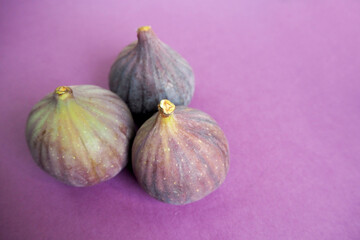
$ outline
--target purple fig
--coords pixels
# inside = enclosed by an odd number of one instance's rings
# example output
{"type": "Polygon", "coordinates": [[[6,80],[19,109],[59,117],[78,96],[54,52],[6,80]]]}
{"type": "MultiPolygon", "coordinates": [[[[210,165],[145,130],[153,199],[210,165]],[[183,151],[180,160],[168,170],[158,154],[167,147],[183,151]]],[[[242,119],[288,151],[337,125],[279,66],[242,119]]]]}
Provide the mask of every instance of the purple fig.
{"type": "Polygon", "coordinates": [[[184,204],[193,202],[201,199],[212,192],[222,184],[227,174],[229,166],[229,150],[227,140],[223,132],[214,119],[205,113],[194,109],[183,106],[176,106],[167,100],[162,100],[159,105],[159,112],[146,121],[137,132],[132,149],[132,164],[135,175],[139,183],[145,191],[153,197],[164,202],[174,204],[184,204]]]}
{"type": "Polygon", "coordinates": [[[122,98],[128,105],[135,118],[144,119],[149,117],[157,111],[157,105],[161,99],[168,99],[177,105],[189,105],[194,92],[194,75],[191,67],[185,59],[158,38],[149,26],[139,27],[137,34],[138,40],[129,45],[123,49],[112,66],[109,77],[110,89],[122,98]]]}

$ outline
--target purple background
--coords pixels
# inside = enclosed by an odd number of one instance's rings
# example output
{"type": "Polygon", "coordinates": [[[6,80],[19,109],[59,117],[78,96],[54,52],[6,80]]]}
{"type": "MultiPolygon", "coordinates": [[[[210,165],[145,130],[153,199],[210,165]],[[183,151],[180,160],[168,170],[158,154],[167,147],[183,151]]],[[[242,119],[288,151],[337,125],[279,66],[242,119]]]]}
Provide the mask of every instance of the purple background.
{"type": "Polygon", "coordinates": [[[1,105],[0,174],[0,239],[252,239],[360,239],[360,2],[355,0],[302,0],[166,1],[0,1],[0,101],[1,105]],[[223,129],[230,143],[230,170],[226,181],[218,190],[201,201],[183,206],[168,205],[152,199],[138,185],[128,168],[112,180],[90,188],[74,188],[58,182],[39,169],[31,159],[24,136],[26,118],[32,106],[44,96],[60,85],[93,84],[108,88],[107,77],[111,65],[120,50],[135,39],[137,27],[150,24],[160,38],[184,56],[193,67],[196,77],[196,90],[191,106],[211,114],[223,129]]]}

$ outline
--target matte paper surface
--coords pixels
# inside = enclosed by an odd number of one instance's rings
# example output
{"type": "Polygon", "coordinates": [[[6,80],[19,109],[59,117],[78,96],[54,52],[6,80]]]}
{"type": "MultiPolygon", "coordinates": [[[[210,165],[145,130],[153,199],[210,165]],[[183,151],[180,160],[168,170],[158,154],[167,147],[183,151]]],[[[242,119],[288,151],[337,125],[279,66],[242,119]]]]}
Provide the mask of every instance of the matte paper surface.
{"type": "Polygon", "coordinates": [[[1,106],[0,129],[0,239],[12,240],[69,239],[250,239],[337,239],[360,239],[360,2],[353,0],[293,0],[175,1],[158,0],[150,1],[81,0],[77,1],[9,1],[0,2],[0,100],[1,106]],[[158,37],[186,58],[194,70],[196,83],[195,95],[190,105],[211,115],[224,130],[230,144],[230,168],[227,179],[219,189],[204,199],[186,206],[173,206],[156,201],[139,187],[129,167],[110,181],[88,188],[76,188],[60,183],[38,168],[32,159],[25,142],[25,126],[28,113],[36,102],[60,85],[92,84],[108,88],[108,75],[111,65],[122,48],[136,39],[136,28],[151,24],[158,37]]]}

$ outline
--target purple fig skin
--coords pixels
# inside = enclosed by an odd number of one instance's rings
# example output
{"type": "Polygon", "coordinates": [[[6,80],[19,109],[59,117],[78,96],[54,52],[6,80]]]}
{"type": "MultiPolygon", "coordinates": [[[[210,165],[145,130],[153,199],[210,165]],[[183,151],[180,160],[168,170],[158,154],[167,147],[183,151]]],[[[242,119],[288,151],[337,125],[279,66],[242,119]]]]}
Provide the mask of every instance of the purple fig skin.
{"type": "Polygon", "coordinates": [[[190,102],[194,93],[194,75],[191,67],[185,59],[158,38],[149,26],[138,28],[138,40],[124,48],[112,66],[109,76],[109,81],[110,89],[124,100],[128,105],[135,118],[143,118],[145,120],[157,111],[157,104],[163,99],[168,99],[177,105],[188,105],[190,102]]]}
{"type": "Polygon", "coordinates": [[[167,100],[162,100],[159,106],[159,112],[155,114],[141,126],[136,135],[132,149],[132,167],[137,180],[143,189],[151,196],[161,201],[172,204],[179,205],[190,203],[202,199],[220,186],[224,181],[229,168],[229,149],[227,140],[223,132],[212,117],[201,111],[183,106],[175,106],[167,100]]]}
{"type": "Polygon", "coordinates": [[[115,176],[124,168],[128,161],[129,143],[134,134],[134,123],[130,112],[125,103],[114,93],[96,86],[88,85],[58,87],[54,92],[49,94],[34,106],[28,117],[26,131],[27,143],[33,158],[38,165],[45,171],[57,179],[67,184],[80,187],[93,185],[109,179],[115,176]]]}

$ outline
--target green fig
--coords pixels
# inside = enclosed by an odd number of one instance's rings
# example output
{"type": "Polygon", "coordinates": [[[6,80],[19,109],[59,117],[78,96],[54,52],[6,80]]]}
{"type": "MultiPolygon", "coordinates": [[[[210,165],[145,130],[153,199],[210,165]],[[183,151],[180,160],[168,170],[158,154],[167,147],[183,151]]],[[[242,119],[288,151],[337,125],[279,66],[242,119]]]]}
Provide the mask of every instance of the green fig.
{"type": "Polygon", "coordinates": [[[62,86],[46,96],[34,106],[27,120],[26,137],[29,148],[33,158],[40,167],[55,178],[67,184],[75,186],[88,186],[96,184],[111,178],[118,174],[128,162],[129,143],[134,133],[134,123],[130,112],[125,103],[114,93],[96,86],[88,85],[80,85],[78,86],[62,86]]]}

